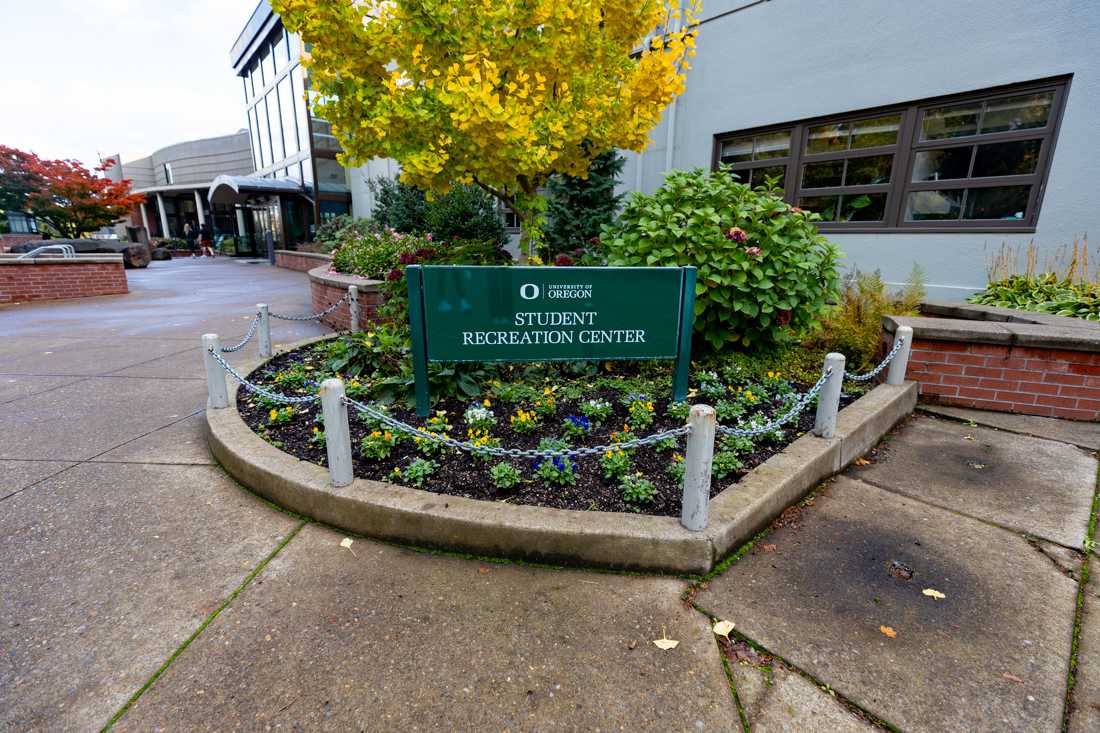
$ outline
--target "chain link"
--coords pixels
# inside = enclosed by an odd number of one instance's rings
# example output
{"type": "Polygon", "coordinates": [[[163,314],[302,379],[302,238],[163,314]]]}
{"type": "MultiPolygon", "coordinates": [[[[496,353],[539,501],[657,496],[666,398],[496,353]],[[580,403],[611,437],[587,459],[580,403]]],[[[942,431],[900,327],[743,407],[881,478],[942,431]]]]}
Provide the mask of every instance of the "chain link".
{"type": "Polygon", "coordinates": [[[269,400],[285,404],[303,404],[319,400],[319,394],[313,394],[295,397],[276,393],[249,381],[242,376],[219,354],[211,349],[207,350],[221,366],[226,371],[234,377],[247,391],[261,395],[269,400]]]}
{"type": "Polygon", "coordinates": [[[232,353],[238,351],[246,345],[250,341],[254,334],[259,323],[260,315],[258,311],[249,326],[248,330],[242,341],[231,347],[221,347],[221,353],[232,353]]]}
{"type": "Polygon", "coordinates": [[[895,341],[891,350],[886,356],[883,361],[872,370],[862,375],[858,375],[845,371],[845,378],[855,381],[869,381],[879,374],[882,370],[886,368],[900,350],[906,338],[898,336],[895,341]]]}
{"type": "Polygon", "coordinates": [[[763,425],[750,428],[741,428],[719,425],[716,429],[723,434],[741,437],[751,437],[772,432],[786,423],[802,412],[820,391],[832,373],[832,369],[828,368],[814,385],[784,414],[763,425]]]}
{"type": "Polygon", "coordinates": [[[500,457],[525,458],[581,457],[602,454],[612,450],[625,450],[655,443],[671,438],[676,438],[690,433],[690,426],[686,425],[647,436],[609,445],[588,446],[579,448],[551,450],[503,448],[473,444],[467,441],[460,441],[413,426],[396,419],[370,406],[345,396],[344,403],[396,430],[459,450],[473,453],[500,457]]]}
{"type": "Polygon", "coordinates": [[[300,316],[295,316],[280,314],[269,312],[270,317],[282,320],[293,321],[303,321],[318,320],[331,313],[344,303],[350,297],[350,293],[346,293],[343,297],[324,310],[315,314],[300,316]]]}

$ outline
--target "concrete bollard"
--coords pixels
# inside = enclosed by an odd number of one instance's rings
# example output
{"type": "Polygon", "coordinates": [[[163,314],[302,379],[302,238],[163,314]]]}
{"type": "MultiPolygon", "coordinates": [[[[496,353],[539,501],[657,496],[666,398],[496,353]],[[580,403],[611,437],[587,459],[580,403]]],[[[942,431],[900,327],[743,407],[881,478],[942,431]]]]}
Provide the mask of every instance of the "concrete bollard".
{"type": "Polygon", "coordinates": [[[825,370],[832,369],[831,373],[820,391],[813,434],[823,438],[831,438],[835,436],[839,403],[843,384],[846,360],[842,354],[830,353],[825,356],[824,365],[825,370]]]}
{"type": "Polygon", "coordinates": [[[262,357],[271,357],[273,353],[270,330],[270,322],[269,305],[260,303],[256,305],[259,313],[259,355],[262,357]]]}
{"type": "Polygon", "coordinates": [[[211,350],[215,353],[220,353],[220,340],[217,334],[204,334],[202,338],[203,358],[207,378],[209,406],[216,409],[220,409],[228,407],[227,375],[221,365],[215,360],[211,350]]]}
{"type": "Polygon", "coordinates": [[[902,385],[905,379],[913,338],[913,329],[909,326],[899,326],[895,335],[895,341],[900,338],[905,339],[888,368],[886,383],[890,385],[902,385]]]}
{"type": "Polygon", "coordinates": [[[345,390],[344,383],[341,379],[331,378],[323,381],[320,387],[320,393],[325,433],[328,464],[333,487],[345,486],[353,482],[352,450],[347,407],[344,402],[345,390]]]}
{"type": "Polygon", "coordinates": [[[688,422],[691,427],[687,442],[685,456],[681,523],[687,530],[700,531],[707,527],[709,515],[709,502],[716,422],[715,411],[711,406],[699,404],[691,407],[688,422]]]}
{"type": "Polygon", "coordinates": [[[349,324],[349,328],[350,332],[355,333],[360,330],[359,319],[358,288],[354,285],[348,286],[349,312],[350,317],[349,324]]]}

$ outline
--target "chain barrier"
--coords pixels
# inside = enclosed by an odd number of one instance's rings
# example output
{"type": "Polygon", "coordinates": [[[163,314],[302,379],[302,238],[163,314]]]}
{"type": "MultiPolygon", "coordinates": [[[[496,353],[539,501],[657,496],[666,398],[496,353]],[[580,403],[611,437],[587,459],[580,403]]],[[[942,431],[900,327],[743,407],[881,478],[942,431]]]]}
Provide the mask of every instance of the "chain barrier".
{"type": "Polygon", "coordinates": [[[862,375],[858,375],[845,371],[845,378],[855,381],[868,381],[872,379],[887,367],[900,350],[905,341],[905,337],[897,337],[891,350],[886,356],[883,361],[872,370],[862,375]]]}
{"type": "Polygon", "coordinates": [[[740,437],[751,437],[772,432],[786,423],[802,412],[820,391],[832,373],[832,368],[826,370],[814,385],[784,414],[763,425],[750,428],[740,428],[720,425],[716,427],[719,433],[740,437]]]}
{"type": "Polygon", "coordinates": [[[614,450],[626,450],[689,434],[690,426],[686,425],[647,436],[609,445],[588,446],[579,448],[553,450],[502,448],[474,444],[467,441],[460,441],[410,425],[388,415],[370,406],[345,396],[343,403],[396,430],[459,450],[500,457],[523,458],[581,457],[601,454],[614,450]]]}
{"type": "Polygon", "coordinates": [[[238,351],[246,345],[252,338],[259,324],[260,316],[259,312],[257,312],[249,326],[247,332],[242,341],[231,347],[221,347],[221,353],[232,353],[238,351]]]}
{"type": "Polygon", "coordinates": [[[280,314],[269,312],[270,317],[282,320],[293,321],[303,321],[318,320],[331,313],[349,299],[351,293],[346,293],[343,297],[324,310],[315,314],[300,316],[295,316],[280,314]]]}
{"type": "Polygon", "coordinates": [[[233,376],[247,391],[261,395],[270,400],[285,404],[302,404],[316,401],[320,399],[319,394],[315,393],[309,395],[294,397],[273,392],[261,386],[251,382],[242,376],[219,354],[211,349],[207,350],[224,370],[233,376]]]}

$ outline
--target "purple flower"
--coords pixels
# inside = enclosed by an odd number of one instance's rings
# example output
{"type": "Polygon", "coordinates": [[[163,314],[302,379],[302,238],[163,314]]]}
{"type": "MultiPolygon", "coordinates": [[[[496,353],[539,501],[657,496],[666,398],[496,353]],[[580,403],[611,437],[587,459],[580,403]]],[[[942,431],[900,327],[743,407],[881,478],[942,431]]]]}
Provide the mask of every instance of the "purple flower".
{"type": "Polygon", "coordinates": [[[570,266],[574,264],[574,260],[566,254],[562,253],[556,256],[554,262],[555,266],[570,266]]]}
{"type": "Polygon", "coordinates": [[[792,311],[788,309],[777,311],[777,323],[784,326],[790,324],[792,317],[792,311]]]}
{"type": "Polygon", "coordinates": [[[754,246],[745,248],[745,252],[747,256],[754,257],[759,256],[762,252],[761,248],[756,246],[754,246]]]}
{"type": "Polygon", "coordinates": [[[404,265],[415,264],[416,258],[414,254],[407,252],[403,252],[399,257],[399,263],[404,265]]]}
{"type": "Polygon", "coordinates": [[[387,275],[387,280],[391,281],[395,281],[401,279],[403,275],[403,271],[397,268],[393,268],[387,275]]]}
{"type": "Polygon", "coordinates": [[[734,226],[729,229],[725,234],[725,237],[730,240],[737,243],[742,243],[746,242],[748,238],[746,233],[741,228],[734,226]]]}

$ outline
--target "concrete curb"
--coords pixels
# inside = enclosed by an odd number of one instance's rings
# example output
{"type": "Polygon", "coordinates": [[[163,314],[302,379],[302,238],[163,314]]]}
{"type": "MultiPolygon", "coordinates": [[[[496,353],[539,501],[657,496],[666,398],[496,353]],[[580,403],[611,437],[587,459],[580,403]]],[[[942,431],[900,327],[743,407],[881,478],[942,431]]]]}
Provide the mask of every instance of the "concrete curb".
{"type": "MultiPolygon", "coordinates": [[[[584,512],[483,501],[451,496],[361,478],[346,487],[332,488],[326,468],[299,460],[264,441],[245,424],[236,409],[237,386],[231,387],[229,409],[206,409],[208,439],[213,455],[231,476],[254,491],[281,506],[354,533],[418,545],[545,562],[624,569],[695,574],[707,573],[721,557],[751,536],[807,491],[861,453],[914,408],[916,397],[915,382],[899,387],[881,386],[840,412],[837,438],[825,440],[806,435],[726,489],[711,502],[711,524],[704,532],[690,532],[681,526],[677,518],[604,512],[584,512]]],[[[321,337],[292,344],[284,352],[326,338],[321,337]]],[[[252,363],[245,375],[260,365],[252,363]]]]}

